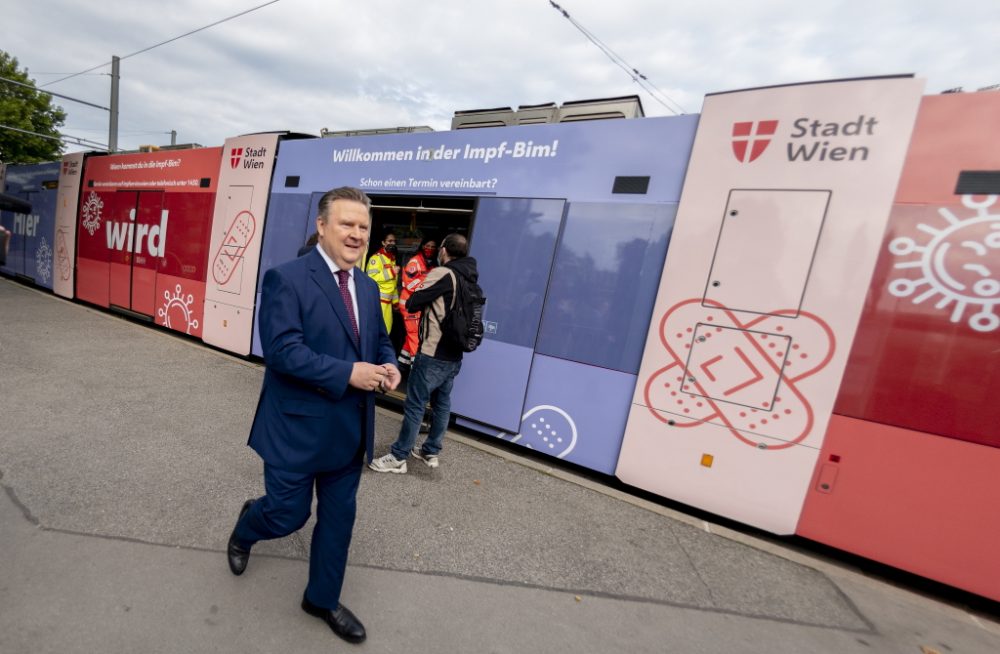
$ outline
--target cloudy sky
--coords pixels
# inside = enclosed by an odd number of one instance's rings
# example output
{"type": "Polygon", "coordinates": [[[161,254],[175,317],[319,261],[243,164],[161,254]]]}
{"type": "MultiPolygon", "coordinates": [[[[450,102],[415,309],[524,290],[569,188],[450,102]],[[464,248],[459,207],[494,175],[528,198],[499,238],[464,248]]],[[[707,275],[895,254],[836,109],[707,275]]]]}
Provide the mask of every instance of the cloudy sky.
{"type": "MultiPolygon", "coordinates": [[[[220,145],[228,135],[282,129],[318,134],[321,130],[424,125],[447,130],[455,110],[640,94],[647,115],[666,115],[674,112],[646,92],[546,0],[363,0],[281,0],[238,18],[121,61],[119,147],[169,142],[169,130],[177,130],[178,142],[220,145]]],[[[1000,82],[1000,1],[980,0],[560,0],[561,8],[687,113],[698,113],[705,93],[800,81],[914,72],[926,80],[928,94],[959,86],[968,91],[1000,82]]],[[[52,85],[54,80],[138,51],[261,4],[267,0],[2,0],[1,44],[44,89],[108,107],[111,66],[52,85]]],[[[108,112],[57,98],[68,114],[63,132],[107,144],[108,112]]]]}

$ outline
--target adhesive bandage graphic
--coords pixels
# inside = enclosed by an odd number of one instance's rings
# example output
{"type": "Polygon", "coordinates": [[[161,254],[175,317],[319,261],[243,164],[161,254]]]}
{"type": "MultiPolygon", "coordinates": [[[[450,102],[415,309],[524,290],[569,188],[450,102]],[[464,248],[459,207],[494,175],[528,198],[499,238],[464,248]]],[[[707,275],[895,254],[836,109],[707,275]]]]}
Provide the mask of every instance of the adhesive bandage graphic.
{"type": "Polygon", "coordinates": [[[56,258],[59,269],[60,279],[64,280],[69,280],[71,275],[72,267],[66,241],[66,232],[61,228],[56,231],[56,258]]]}
{"type": "Polygon", "coordinates": [[[220,246],[213,259],[212,272],[214,279],[221,287],[229,283],[256,231],[256,219],[250,211],[243,210],[239,212],[230,224],[220,246]]]}
{"type": "Polygon", "coordinates": [[[645,380],[644,397],[649,411],[660,421],[674,427],[692,427],[708,422],[724,425],[740,442],[763,449],[782,449],[800,442],[810,433],[814,422],[811,404],[798,388],[796,383],[818,372],[831,360],[835,349],[834,333],[823,320],[812,314],[795,310],[776,311],[744,322],[727,309],[701,307],[702,299],[692,299],[677,304],[666,312],[660,323],[660,341],[667,353],[667,364],[645,380]],[[756,433],[785,441],[764,446],[756,433]],[[791,316],[796,315],[794,338],[788,334],[791,316]]]}

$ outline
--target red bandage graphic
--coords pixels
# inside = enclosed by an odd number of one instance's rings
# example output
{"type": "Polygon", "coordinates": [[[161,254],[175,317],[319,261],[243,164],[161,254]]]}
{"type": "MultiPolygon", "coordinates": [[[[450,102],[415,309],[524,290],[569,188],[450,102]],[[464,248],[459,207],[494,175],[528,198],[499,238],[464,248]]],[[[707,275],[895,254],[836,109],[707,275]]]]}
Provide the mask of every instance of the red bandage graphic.
{"type": "Polygon", "coordinates": [[[730,311],[719,306],[704,307],[700,298],[681,302],[667,311],[660,323],[660,339],[668,355],[666,364],[647,379],[644,388],[644,399],[649,410],[658,420],[676,427],[694,427],[707,422],[723,425],[740,441],[758,448],[760,441],[752,438],[756,434],[783,441],[767,449],[782,449],[800,442],[811,432],[814,415],[809,402],[796,384],[824,368],[832,358],[835,348],[835,337],[829,326],[819,317],[805,311],[779,310],[743,323],[730,311]]]}
{"type": "Polygon", "coordinates": [[[213,278],[220,286],[228,283],[242,258],[244,253],[255,233],[256,221],[252,213],[245,210],[238,213],[229,227],[220,247],[213,260],[212,269],[213,278]]]}
{"type": "Polygon", "coordinates": [[[72,267],[66,241],[66,235],[64,230],[58,229],[56,235],[56,251],[57,261],[60,273],[60,278],[65,281],[70,279],[72,267]]]}

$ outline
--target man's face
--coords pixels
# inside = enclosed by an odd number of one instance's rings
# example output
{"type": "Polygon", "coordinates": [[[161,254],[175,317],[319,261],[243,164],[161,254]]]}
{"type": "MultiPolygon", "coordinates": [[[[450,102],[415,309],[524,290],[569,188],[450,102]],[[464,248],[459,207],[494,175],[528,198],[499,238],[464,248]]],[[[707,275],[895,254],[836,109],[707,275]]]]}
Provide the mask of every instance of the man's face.
{"type": "Polygon", "coordinates": [[[371,220],[365,205],[354,200],[337,199],[329,206],[326,221],[321,217],[317,217],[318,242],[325,252],[341,270],[347,270],[358,263],[367,247],[371,220]]]}

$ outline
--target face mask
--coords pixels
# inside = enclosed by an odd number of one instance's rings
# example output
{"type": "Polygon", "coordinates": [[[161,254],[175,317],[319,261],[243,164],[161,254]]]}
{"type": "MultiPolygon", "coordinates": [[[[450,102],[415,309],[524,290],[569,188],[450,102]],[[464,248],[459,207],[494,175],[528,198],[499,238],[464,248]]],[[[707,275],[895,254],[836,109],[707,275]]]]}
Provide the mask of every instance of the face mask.
{"type": "Polygon", "coordinates": [[[422,251],[425,259],[429,261],[434,260],[437,249],[433,248],[425,247],[422,251]]]}
{"type": "Polygon", "coordinates": [[[397,246],[394,244],[390,244],[383,247],[388,254],[395,255],[397,254],[397,246]]]}

